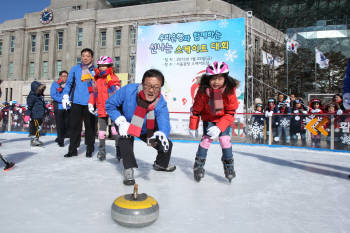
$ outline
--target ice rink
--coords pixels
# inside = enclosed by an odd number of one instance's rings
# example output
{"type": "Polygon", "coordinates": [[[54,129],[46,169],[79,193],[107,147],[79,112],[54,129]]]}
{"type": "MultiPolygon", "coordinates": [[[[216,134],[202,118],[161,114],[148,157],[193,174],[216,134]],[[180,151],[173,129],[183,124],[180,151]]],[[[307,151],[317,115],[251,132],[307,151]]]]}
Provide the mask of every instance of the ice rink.
{"type": "MultiPolygon", "coordinates": [[[[135,173],[140,193],[146,193],[157,199],[160,207],[160,214],[156,223],[141,229],[132,229],[119,226],[111,217],[111,206],[115,198],[132,192],[133,187],[122,185],[122,166],[115,158],[114,141],[107,141],[107,160],[103,162],[98,161],[95,151],[93,158],[85,158],[85,145],[79,148],[79,156],[71,158],[62,157],[68,150],[68,139],[64,148],[58,147],[54,140],[56,136],[44,136],[40,139],[46,144],[44,148],[31,148],[27,134],[0,134],[1,147],[0,151],[8,161],[16,162],[16,166],[8,172],[3,171],[4,165],[0,161],[0,233],[71,233],[160,232],[177,232],[274,233],[344,233],[350,231],[350,158],[350,153],[335,152],[284,147],[275,147],[234,144],[236,177],[231,184],[225,179],[220,159],[221,151],[219,144],[213,144],[209,150],[205,176],[200,183],[194,182],[192,169],[198,142],[175,141],[171,161],[176,164],[177,170],[173,173],[156,172],[151,168],[155,157],[155,151],[139,141],[135,141],[135,152],[139,165],[135,173]]],[[[99,147],[97,139],[95,148],[99,147]]]]}

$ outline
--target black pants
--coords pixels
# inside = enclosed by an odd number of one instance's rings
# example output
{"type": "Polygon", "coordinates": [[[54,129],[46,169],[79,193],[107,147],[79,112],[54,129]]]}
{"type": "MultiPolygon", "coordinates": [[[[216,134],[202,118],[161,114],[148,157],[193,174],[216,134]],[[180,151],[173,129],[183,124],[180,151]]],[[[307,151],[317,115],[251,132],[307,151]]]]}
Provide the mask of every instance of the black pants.
{"type": "Polygon", "coordinates": [[[75,104],[73,103],[70,110],[70,138],[69,153],[75,153],[80,145],[81,137],[82,126],[82,122],[84,122],[85,130],[85,143],[87,147],[87,151],[94,151],[94,147],[96,131],[96,117],[88,111],[88,106],[84,105],[75,104]]]}
{"type": "Polygon", "coordinates": [[[31,119],[29,125],[29,130],[30,136],[36,136],[34,137],[39,138],[40,134],[40,127],[43,121],[43,119],[31,119]]]}
{"type": "Polygon", "coordinates": [[[68,135],[69,129],[70,116],[69,111],[65,110],[56,109],[55,111],[55,115],[56,127],[57,133],[58,143],[63,143],[64,141],[65,136],[68,135]]]}
{"type": "MultiPolygon", "coordinates": [[[[138,168],[134,152],[134,137],[120,137],[118,143],[120,151],[121,156],[123,160],[124,169],[133,168],[138,168]]],[[[168,138],[169,142],[169,149],[166,153],[161,150],[161,146],[157,145],[153,146],[152,147],[157,150],[157,154],[156,161],[155,162],[159,165],[165,168],[168,167],[168,166],[170,159],[172,148],[172,143],[168,138]]],[[[140,138],[143,141],[147,143],[146,135],[141,135],[140,138]]]]}

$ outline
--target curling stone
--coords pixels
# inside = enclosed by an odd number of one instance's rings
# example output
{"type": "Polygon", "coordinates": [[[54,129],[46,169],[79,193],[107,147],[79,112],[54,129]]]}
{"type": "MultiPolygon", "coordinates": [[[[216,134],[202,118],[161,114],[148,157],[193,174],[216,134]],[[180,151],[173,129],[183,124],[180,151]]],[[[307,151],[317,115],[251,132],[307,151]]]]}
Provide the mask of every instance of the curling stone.
{"type": "Polygon", "coordinates": [[[111,209],[111,215],[114,220],[118,223],[123,226],[130,227],[143,227],[151,224],[156,221],[159,215],[159,206],[156,200],[152,197],[144,193],[138,194],[138,186],[136,183],[134,186],[134,191],[132,194],[128,194],[118,197],[113,203],[111,209]]]}

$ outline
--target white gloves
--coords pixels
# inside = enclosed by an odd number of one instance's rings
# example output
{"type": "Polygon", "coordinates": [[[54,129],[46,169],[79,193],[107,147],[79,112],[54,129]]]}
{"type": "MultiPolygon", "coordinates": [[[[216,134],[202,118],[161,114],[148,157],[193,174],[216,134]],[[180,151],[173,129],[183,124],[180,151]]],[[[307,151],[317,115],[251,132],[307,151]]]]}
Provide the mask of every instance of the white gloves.
{"type": "Polygon", "coordinates": [[[265,114],[266,117],[272,117],[273,113],[273,111],[266,111],[265,114]]]}
{"type": "Polygon", "coordinates": [[[91,114],[96,115],[97,115],[97,111],[95,111],[94,105],[90,103],[88,103],[88,109],[91,114]]]}
{"type": "Polygon", "coordinates": [[[119,116],[115,121],[115,123],[118,127],[119,135],[122,136],[128,136],[128,129],[130,125],[129,121],[128,123],[125,117],[123,116],[119,116]]]}
{"type": "Polygon", "coordinates": [[[342,115],[343,113],[344,112],[340,109],[339,108],[336,114],[338,115],[342,115]]]}
{"type": "Polygon", "coordinates": [[[207,135],[209,135],[211,139],[215,139],[219,137],[219,135],[221,132],[221,131],[217,126],[213,126],[209,128],[207,132],[207,135]]]}
{"type": "Polygon", "coordinates": [[[296,114],[299,113],[299,110],[294,110],[295,115],[296,114]]]}
{"type": "Polygon", "coordinates": [[[307,114],[307,111],[304,111],[301,113],[306,114],[307,114]]]}
{"type": "Polygon", "coordinates": [[[161,149],[162,147],[163,152],[167,152],[169,149],[169,142],[166,136],[163,132],[159,131],[156,131],[150,139],[149,137],[149,143],[153,144],[154,143],[160,143],[161,149]]]}
{"type": "Polygon", "coordinates": [[[199,131],[190,129],[189,132],[190,136],[194,138],[198,137],[198,132],[199,131]]]}
{"type": "Polygon", "coordinates": [[[70,95],[66,94],[64,95],[63,96],[62,101],[62,105],[64,109],[66,109],[68,108],[66,107],[71,105],[70,99],[69,101],[69,96],[70,95]]]}
{"type": "Polygon", "coordinates": [[[318,113],[322,111],[319,109],[312,109],[311,112],[314,113],[318,113]]]}

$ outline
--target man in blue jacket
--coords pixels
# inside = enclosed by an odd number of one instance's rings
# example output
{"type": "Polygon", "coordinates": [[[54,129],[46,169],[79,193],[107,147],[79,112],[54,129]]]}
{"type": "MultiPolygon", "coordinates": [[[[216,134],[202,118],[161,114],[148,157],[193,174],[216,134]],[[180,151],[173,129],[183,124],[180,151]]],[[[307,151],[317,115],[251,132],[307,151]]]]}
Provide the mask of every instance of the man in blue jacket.
{"type": "Polygon", "coordinates": [[[126,185],[133,185],[135,182],[133,172],[133,168],[138,168],[134,153],[133,145],[134,141],[134,137],[138,137],[143,141],[157,150],[158,154],[152,168],[158,171],[164,171],[171,172],[175,170],[176,166],[169,164],[172,148],[172,143],[168,138],[170,130],[169,114],[166,101],[161,94],[161,88],[164,84],[164,76],[160,71],[152,69],[145,72],[141,84],[129,84],[122,88],[118,91],[106,101],[106,112],[118,127],[118,132],[120,136],[119,142],[120,151],[123,162],[124,170],[124,179],[123,183],[126,185]]]}
{"type": "Polygon", "coordinates": [[[82,124],[84,120],[85,132],[86,157],[91,157],[94,150],[95,137],[96,133],[96,119],[95,115],[91,114],[88,109],[89,91],[92,87],[94,74],[94,67],[92,63],[94,53],[90,48],[86,48],[81,51],[81,64],[72,67],[69,73],[67,81],[63,92],[62,105],[65,110],[70,103],[71,105],[69,97],[71,93],[72,105],[70,111],[70,143],[68,153],[63,157],[68,157],[77,156],[77,149],[80,145],[82,124]]]}
{"type": "Polygon", "coordinates": [[[69,110],[68,112],[69,106],[65,106],[68,108],[64,110],[62,105],[63,91],[67,80],[68,74],[68,72],[64,70],[59,73],[59,79],[57,82],[53,82],[50,89],[50,95],[54,102],[54,109],[55,119],[56,123],[57,137],[56,141],[60,147],[64,147],[64,139],[67,134],[68,136],[69,124],[69,110]]]}

